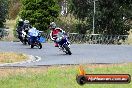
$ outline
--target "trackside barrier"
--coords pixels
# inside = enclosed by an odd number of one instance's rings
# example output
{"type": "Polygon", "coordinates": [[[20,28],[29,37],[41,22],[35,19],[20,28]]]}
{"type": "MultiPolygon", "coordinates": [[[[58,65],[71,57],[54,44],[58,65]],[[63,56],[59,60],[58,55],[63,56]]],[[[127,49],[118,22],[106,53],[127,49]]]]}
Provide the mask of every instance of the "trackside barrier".
{"type": "MultiPolygon", "coordinates": [[[[125,42],[125,41],[128,37],[128,35],[109,35],[95,34],[91,34],[87,35],[74,33],[69,33],[71,34],[68,34],[70,42],[73,43],[81,43],[96,44],[121,44],[125,42]]],[[[48,34],[44,34],[43,32],[43,36],[47,39],[45,40],[48,41],[50,40],[50,35],[48,34]]]]}

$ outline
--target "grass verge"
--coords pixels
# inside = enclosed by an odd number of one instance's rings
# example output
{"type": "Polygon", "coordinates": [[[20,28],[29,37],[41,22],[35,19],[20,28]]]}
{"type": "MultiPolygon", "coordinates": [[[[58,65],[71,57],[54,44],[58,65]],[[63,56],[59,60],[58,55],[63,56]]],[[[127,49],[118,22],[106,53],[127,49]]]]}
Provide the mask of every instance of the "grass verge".
{"type": "MultiPolygon", "coordinates": [[[[78,73],[78,65],[73,65],[75,66],[52,66],[48,67],[30,68],[0,68],[0,75],[1,73],[0,82],[1,88],[132,88],[132,83],[128,84],[88,84],[81,86],[76,83],[76,76],[78,73]]],[[[98,64],[90,65],[84,65],[84,67],[87,73],[90,74],[124,74],[128,74],[132,75],[132,63],[128,63],[130,64],[121,64],[103,65],[96,65],[98,64]]]]}
{"type": "Polygon", "coordinates": [[[5,52],[1,52],[3,53],[0,53],[0,64],[4,63],[8,63],[19,62],[27,59],[27,56],[23,54],[19,54],[11,52],[9,53],[5,52]]]}

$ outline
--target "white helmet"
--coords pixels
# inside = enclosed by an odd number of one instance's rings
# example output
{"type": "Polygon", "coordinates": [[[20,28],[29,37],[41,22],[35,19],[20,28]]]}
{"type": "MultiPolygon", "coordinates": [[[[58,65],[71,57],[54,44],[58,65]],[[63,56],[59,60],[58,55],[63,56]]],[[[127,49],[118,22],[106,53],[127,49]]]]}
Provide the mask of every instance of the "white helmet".
{"type": "Polygon", "coordinates": [[[19,19],[19,22],[22,22],[23,20],[24,19],[19,19]]]}
{"type": "Polygon", "coordinates": [[[25,24],[29,24],[29,20],[25,20],[24,22],[25,24]]]}
{"type": "Polygon", "coordinates": [[[50,25],[51,28],[56,28],[56,26],[55,22],[51,22],[50,25]]]}

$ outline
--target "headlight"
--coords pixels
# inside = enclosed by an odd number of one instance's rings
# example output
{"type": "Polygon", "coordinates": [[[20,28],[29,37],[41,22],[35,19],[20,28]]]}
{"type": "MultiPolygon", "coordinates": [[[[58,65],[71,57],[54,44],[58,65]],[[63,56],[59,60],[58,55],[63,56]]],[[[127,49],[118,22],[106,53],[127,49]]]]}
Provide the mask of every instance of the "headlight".
{"type": "Polygon", "coordinates": [[[62,39],[62,37],[60,37],[56,39],[56,42],[60,42],[62,39]]]}

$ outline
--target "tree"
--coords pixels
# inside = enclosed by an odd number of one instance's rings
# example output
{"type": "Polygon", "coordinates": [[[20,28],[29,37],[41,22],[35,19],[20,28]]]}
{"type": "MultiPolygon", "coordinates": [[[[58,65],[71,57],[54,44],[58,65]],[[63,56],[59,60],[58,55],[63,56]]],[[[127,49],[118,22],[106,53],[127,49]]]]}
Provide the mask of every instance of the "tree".
{"type": "Polygon", "coordinates": [[[4,27],[4,23],[6,20],[7,15],[8,11],[8,0],[0,0],[0,27],[4,27]]]}
{"type": "MultiPolygon", "coordinates": [[[[130,25],[126,24],[126,22],[128,19],[132,19],[132,10],[131,12],[132,7],[131,2],[132,4],[132,0],[98,0],[97,2],[96,0],[96,5],[95,22],[95,33],[110,34],[127,34],[127,32],[130,28],[130,25]],[[126,19],[123,19],[124,18],[126,19]]],[[[71,13],[73,13],[76,17],[78,19],[82,22],[86,22],[89,27],[92,30],[93,11],[94,7],[93,2],[93,0],[70,0],[70,7],[71,13]]],[[[85,32],[87,30],[86,28],[85,32]]]]}
{"type": "Polygon", "coordinates": [[[130,17],[132,14],[130,11],[132,8],[131,4],[132,2],[131,0],[101,0],[97,2],[98,4],[96,18],[96,30],[101,33],[110,34],[127,34],[127,31],[131,30],[130,29],[130,25],[126,25],[125,23],[125,19],[124,21],[123,17],[127,18],[131,18],[130,17]]]}
{"type": "Polygon", "coordinates": [[[22,4],[22,8],[20,12],[20,16],[22,19],[26,19],[30,21],[30,23],[38,29],[41,30],[46,30],[50,22],[55,20],[59,15],[59,8],[60,10],[57,0],[21,0],[22,4]]]}
{"type": "Polygon", "coordinates": [[[90,23],[92,22],[92,18],[93,12],[92,13],[93,9],[93,2],[90,0],[68,0],[69,4],[69,12],[75,16],[77,20],[78,18],[79,22],[80,23],[76,24],[76,29],[77,29],[79,33],[83,34],[87,33],[85,32],[92,27],[90,23]]]}

